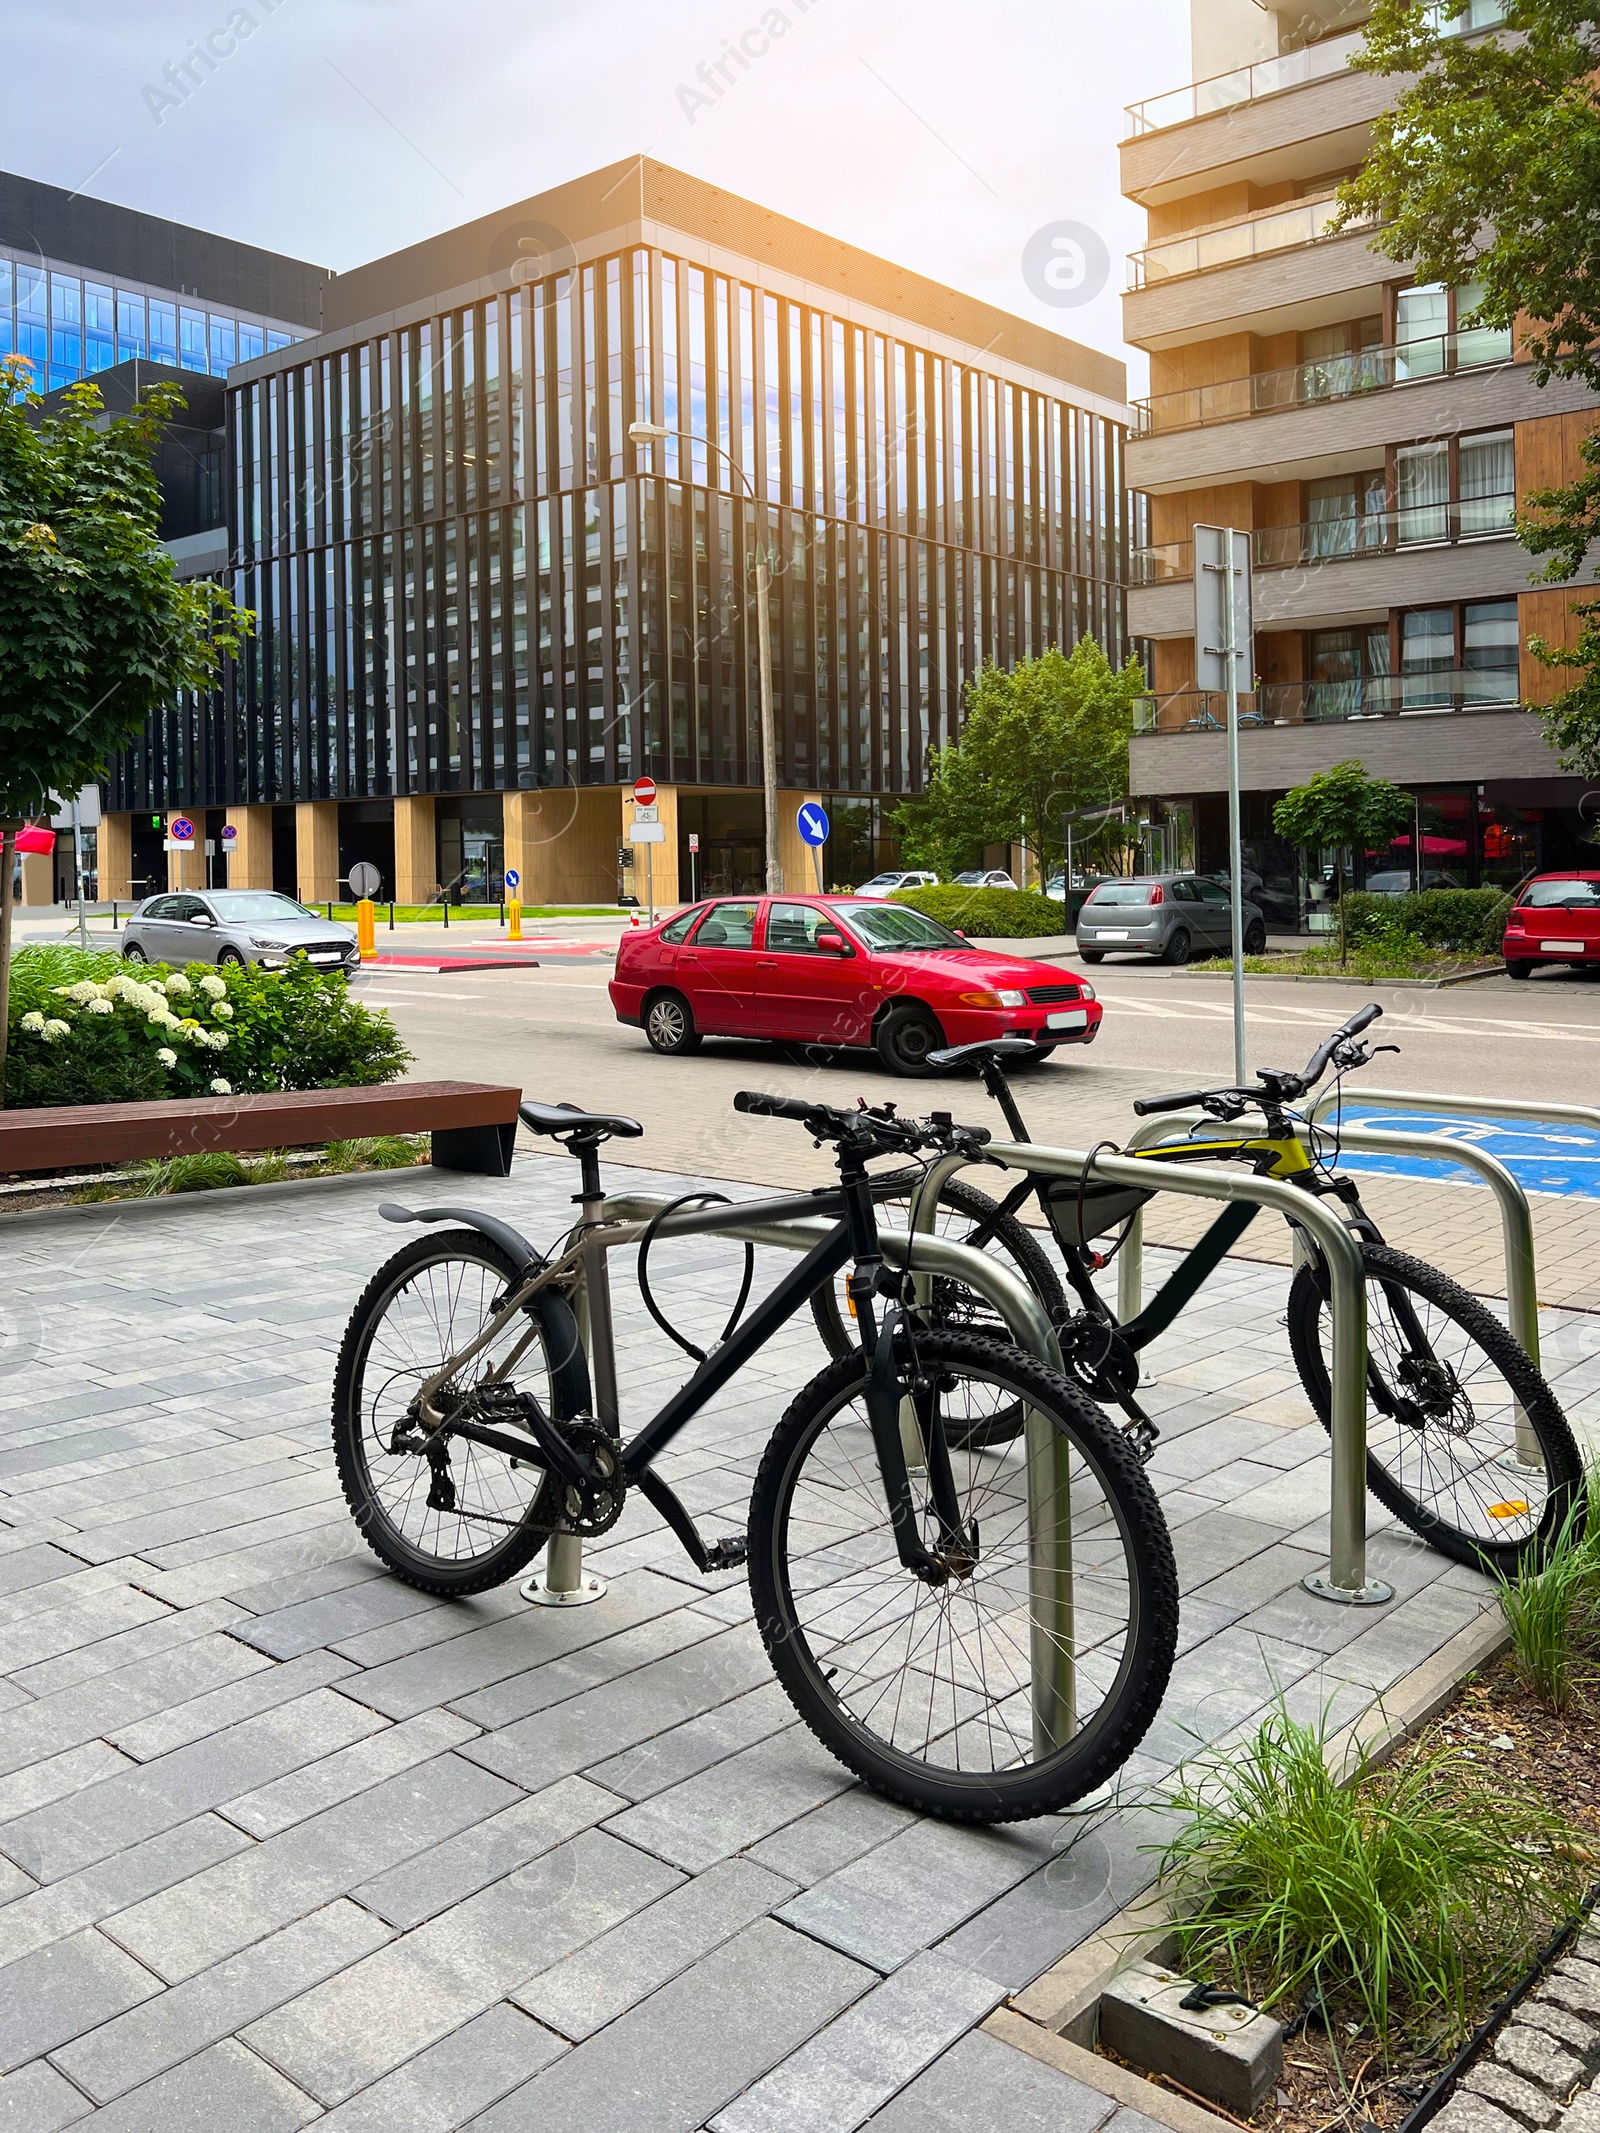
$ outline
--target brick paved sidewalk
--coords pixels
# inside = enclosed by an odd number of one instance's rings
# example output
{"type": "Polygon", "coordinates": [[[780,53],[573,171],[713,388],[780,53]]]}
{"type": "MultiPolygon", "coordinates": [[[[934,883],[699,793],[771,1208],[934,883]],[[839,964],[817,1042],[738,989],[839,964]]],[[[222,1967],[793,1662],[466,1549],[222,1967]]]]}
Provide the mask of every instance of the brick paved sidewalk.
{"type": "MultiPolygon", "coordinates": [[[[585,2133],[782,2133],[1101,2126],[1113,2104],[978,2030],[989,2010],[1080,1942],[1150,1878],[1162,1821],[1139,1797],[1197,1745],[1250,1727],[1279,1684],[1296,1712],[1351,1716],[1490,1604],[1486,1585],[1375,1518],[1371,1560],[1400,1596],[1378,1612],[1319,1605],[1297,1583],[1324,1559],[1327,1459],[1286,1357],[1278,1271],[1235,1261],[1153,1358],[1164,1439],[1154,1466],[1184,1573],[1183,1651],[1165,1707],[1106,1814],[976,1833],[920,1820],[858,1788],[801,1727],[768,1673],[740,1577],[700,1579],[640,1503],[591,1558],[612,1584],[601,1605],[568,1613],[528,1610],[509,1588],[467,1603],[434,1603],[379,1572],[344,1514],[326,1445],[331,1360],[355,1294],[396,1242],[366,1182],[6,1222],[0,1399],[0,2127],[57,2129],[99,2113],[107,2133],[274,2133],[322,2118],[339,2133],[583,2127],[585,2133]]],[[[756,1458],[780,1408],[823,1359],[808,1319],[791,1327],[675,1445],[665,1470],[712,1533],[740,1527],[756,1458]]],[[[387,1180],[415,1202],[475,1198],[547,1241],[569,1220],[570,1166],[526,1156],[511,1181],[387,1180]]],[[[659,1286],[680,1324],[716,1329],[737,1261],[723,1244],[662,1247],[659,1286]]],[[[1593,1320],[1550,1313],[1545,1360],[1573,1407],[1600,1410],[1600,1347],[1593,1320]]],[[[677,1362],[619,1279],[627,1409],[637,1419],[677,1362]]],[[[674,1191],[690,1182],[616,1167],[612,1182],[674,1191]]]]}

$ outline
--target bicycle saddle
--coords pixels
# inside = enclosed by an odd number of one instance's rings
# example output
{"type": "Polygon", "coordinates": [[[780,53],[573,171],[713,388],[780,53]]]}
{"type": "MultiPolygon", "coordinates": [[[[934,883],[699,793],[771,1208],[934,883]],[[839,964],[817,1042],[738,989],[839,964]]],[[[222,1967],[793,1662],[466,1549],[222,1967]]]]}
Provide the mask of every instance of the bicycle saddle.
{"type": "Polygon", "coordinates": [[[603,1138],[613,1135],[628,1138],[640,1137],[644,1131],[640,1122],[623,1115],[586,1112],[568,1104],[545,1104],[524,1100],[519,1105],[519,1116],[531,1132],[549,1135],[576,1133],[593,1134],[603,1138]]]}
{"type": "Polygon", "coordinates": [[[1001,1060],[1032,1055],[1037,1050],[1033,1042],[1023,1038],[1003,1037],[995,1039],[981,1040],[932,1052],[926,1055],[925,1064],[938,1070],[946,1069],[981,1055],[1001,1060]]]}

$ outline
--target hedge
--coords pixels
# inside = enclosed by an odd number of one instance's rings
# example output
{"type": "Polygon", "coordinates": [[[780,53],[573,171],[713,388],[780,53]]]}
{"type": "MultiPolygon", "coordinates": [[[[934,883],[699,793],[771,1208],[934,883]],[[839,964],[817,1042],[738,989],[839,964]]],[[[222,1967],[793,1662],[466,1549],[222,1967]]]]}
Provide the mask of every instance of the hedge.
{"type": "Polygon", "coordinates": [[[1493,886],[1476,889],[1437,889],[1398,895],[1348,894],[1345,899],[1346,934],[1351,945],[1402,932],[1442,949],[1498,955],[1511,900],[1509,893],[1493,886]]]}
{"type": "Polygon", "coordinates": [[[893,893],[889,900],[904,904],[968,936],[979,938],[1014,938],[1060,936],[1068,929],[1064,906],[1034,891],[942,885],[893,893]]]}
{"type": "Polygon", "coordinates": [[[385,1083],[398,1077],[411,1057],[385,1013],[372,1013],[350,996],[342,974],[326,974],[300,962],[276,972],[253,966],[190,965],[184,972],[125,964],[117,957],[49,947],[22,949],[14,959],[12,1009],[5,1077],[5,1106],[13,1109],[385,1083]]]}

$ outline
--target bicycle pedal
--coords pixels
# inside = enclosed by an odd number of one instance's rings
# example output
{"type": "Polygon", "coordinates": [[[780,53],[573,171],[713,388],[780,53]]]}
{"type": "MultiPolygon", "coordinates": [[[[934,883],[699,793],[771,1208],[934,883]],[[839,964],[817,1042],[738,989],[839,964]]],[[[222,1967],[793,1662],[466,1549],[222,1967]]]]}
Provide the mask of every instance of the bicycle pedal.
{"type": "Polygon", "coordinates": [[[748,1538],[742,1534],[724,1537],[712,1543],[706,1551],[706,1572],[738,1568],[746,1562],[748,1551],[748,1538]]]}

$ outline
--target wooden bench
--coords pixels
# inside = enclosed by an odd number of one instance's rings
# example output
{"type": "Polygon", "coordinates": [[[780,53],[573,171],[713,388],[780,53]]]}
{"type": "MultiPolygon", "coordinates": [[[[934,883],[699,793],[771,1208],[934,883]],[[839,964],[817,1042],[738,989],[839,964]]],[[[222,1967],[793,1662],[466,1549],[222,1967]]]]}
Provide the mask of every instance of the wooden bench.
{"type": "Polygon", "coordinates": [[[455,1081],[413,1081],[381,1086],[0,1111],[0,1173],[54,1170],[216,1150],[255,1151],[362,1137],[430,1132],[435,1168],[493,1176],[509,1175],[522,1091],[514,1087],[455,1081]]]}

